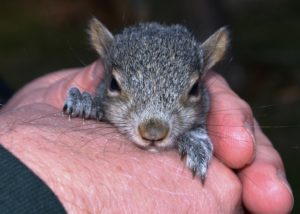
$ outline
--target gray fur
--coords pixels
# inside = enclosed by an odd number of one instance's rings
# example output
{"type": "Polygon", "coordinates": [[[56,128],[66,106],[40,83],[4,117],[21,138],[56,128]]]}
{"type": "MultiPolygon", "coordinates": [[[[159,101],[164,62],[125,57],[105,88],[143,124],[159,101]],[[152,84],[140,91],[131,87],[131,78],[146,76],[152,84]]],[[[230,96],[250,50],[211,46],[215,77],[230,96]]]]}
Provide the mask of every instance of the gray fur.
{"type": "MultiPolygon", "coordinates": [[[[202,80],[208,68],[206,62],[211,64],[220,60],[223,55],[221,51],[225,51],[226,47],[220,48],[220,44],[212,44],[208,39],[204,49],[184,26],[177,25],[167,26],[154,23],[147,23],[127,28],[120,34],[114,36],[104,51],[98,52],[105,63],[105,79],[99,84],[96,96],[93,98],[85,92],[81,94],[77,88],[70,89],[65,103],[64,110],[69,115],[108,121],[116,126],[121,132],[126,134],[132,141],[142,148],[150,150],[160,150],[172,147],[177,147],[182,155],[187,155],[187,164],[204,182],[207,172],[207,168],[213,152],[213,147],[206,129],[206,118],[209,108],[209,95],[202,80]],[[167,124],[168,135],[160,142],[145,140],[138,130],[139,125],[151,120],[162,121],[157,126],[161,128],[161,124],[167,124]],[[112,78],[116,79],[121,90],[116,92],[109,90],[112,78]],[[195,82],[198,86],[194,95],[189,93],[195,82]],[[204,56],[211,45],[210,56],[204,56]]],[[[217,34],[211,41],[217,43],[222,35],[217,34]]],[[[94,44],[95,47],[99,49],[99,44],[94,44]]],[[[107,32],[103,28],[100,32],[107,32]]]]}

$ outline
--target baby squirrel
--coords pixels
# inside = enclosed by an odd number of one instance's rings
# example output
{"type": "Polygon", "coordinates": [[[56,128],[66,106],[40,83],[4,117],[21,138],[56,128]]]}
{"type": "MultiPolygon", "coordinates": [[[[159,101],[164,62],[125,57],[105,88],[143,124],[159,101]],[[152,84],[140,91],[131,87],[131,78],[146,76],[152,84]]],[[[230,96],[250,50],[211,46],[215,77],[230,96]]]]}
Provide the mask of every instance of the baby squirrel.
{"type": "Polygon", "coordinates": [[[95,18],[90,21],[89,32],[91,42],[104,63],[105,71],[105,77],[99,84],[94,97],[86,92],[81,93],[76,87],[69,89],[67,98],[63,107],[63,111],[70,116],[95,119],[109,122],[118,128],[121,133],[125,133],[133,142],[143,149],[155,151],[174,147],[178,148],[182,158],[186,156],[187,166],[204,181],[206,177],[209,162],[213,153],[213,146],[207,132],[206,121],[210,101],[208,92],[202,79],[209,69],[222,59],[229,43],[229,36],[226,28],[222,27],[212,35],[202,44],[198,42],[186,28],[180,25],[167,26],[156,23],[150,23],[140,24],[124,29],[122,33],[113,36],[108,29],[95,18]]]}

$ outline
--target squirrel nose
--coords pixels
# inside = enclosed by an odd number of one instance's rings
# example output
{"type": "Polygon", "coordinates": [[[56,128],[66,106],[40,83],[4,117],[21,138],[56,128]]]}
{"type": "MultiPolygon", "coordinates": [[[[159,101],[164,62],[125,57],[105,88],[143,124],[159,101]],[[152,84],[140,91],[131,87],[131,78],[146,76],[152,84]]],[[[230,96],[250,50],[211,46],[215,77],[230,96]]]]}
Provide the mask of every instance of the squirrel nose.
{"type": "Polygon", "coordinates": [[[140,124],[138,127],[138,131],[139,131],[141,137],[145,140],[153,142],[156,141],[160,141],[164,140],[167,136],[169,131],[169,127],[168,124],[164,123],[163,121],[156,119],[150,119],[150,120],[140,124]]]}

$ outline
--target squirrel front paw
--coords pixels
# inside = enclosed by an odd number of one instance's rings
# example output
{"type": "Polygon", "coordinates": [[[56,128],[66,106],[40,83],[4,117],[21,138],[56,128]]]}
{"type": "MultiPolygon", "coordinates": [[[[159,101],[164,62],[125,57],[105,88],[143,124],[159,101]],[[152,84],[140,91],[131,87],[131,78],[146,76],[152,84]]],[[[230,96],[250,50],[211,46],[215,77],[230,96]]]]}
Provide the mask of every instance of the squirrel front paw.
{"type": "Polygon", "coordinates": [[[205,129],[203,128],[197,128],[186,133],[179,137],[178,142],[178,148],[182,158],[186,157],[186,163],[188,167],[192,170],[193,176],[198,175],[203,183],[205,181],[207,173],[209,163],[213,153],[213,146],[209,137],[205,129]]]}
{"type": "Polygon", "coordinates": [[[87,119],[94,119],[101,120],[103,115],[100,106],[97,106],[95,101],[91,95],[87,92],[85,92],[81,93],[78,88],[73,87],[69,89],[67,98],[66,99],[64,104],[63,111],[67,114],[73,117],[79,117],[87,119]]]}

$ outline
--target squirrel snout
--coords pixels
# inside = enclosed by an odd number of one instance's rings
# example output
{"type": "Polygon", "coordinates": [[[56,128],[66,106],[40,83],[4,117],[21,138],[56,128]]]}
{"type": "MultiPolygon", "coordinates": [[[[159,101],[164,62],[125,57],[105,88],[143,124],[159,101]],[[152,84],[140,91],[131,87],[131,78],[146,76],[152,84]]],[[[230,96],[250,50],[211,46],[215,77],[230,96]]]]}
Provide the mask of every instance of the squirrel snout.
{"type": "Polygon", "coordinates": [[[140,135],[144,140],[152,142],[152,143],[159,142],[163,141],[168,135],[169,131],[169,125],[166,123],[158,119],[151,119],[147,121],[142,123],[138,126],[138,130],[140,135]]]}

